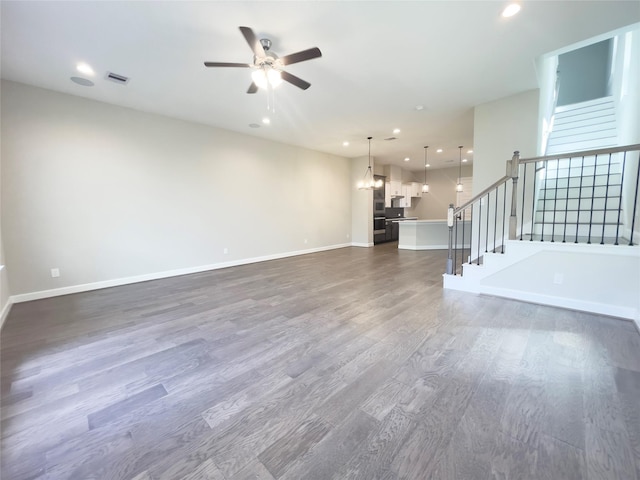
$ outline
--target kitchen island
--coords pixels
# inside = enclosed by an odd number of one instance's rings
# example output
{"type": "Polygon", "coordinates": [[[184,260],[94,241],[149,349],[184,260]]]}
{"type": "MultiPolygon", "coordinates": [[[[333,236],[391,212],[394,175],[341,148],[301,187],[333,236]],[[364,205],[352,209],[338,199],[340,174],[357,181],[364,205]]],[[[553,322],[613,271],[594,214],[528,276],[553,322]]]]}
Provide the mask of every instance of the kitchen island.
{"type": "MultiPolygon", "coordinates": [[[[399,234],[398,249],[419,250],[444,249],[448,249],[449,233],[446,219],[440,220],[407,220],[399,222],[399,234]]],[[[471,231],[471,221],[464,221],[464,238],[465,236],[464,248],[468,248],[471,231]]],[[[458,246],[462,247],[462,222],[458,222],[458,246]]]]}

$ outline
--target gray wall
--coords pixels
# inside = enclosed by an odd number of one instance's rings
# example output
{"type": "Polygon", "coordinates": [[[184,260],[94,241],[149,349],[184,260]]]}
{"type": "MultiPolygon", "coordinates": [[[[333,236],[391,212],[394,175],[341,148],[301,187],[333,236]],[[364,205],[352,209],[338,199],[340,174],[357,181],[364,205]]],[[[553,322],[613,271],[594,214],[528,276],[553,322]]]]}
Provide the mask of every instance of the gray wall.
{"type": "Polygon", "coordinates": [[[2,230],[11,295],[17,295],[185,269],[202,267],[341,245],[351,241],[351,160],[196,124],[145,113],[10,82],[2,82],[2,230]],[[50,268],[59,268],[62,276],[51,279],[50,268]]]}
{"type": "Polygon", "coordinates": [[[611,69],[611,51],[612,41],[608,39],[558,56],[559,87],[557,105],[560,106],[573,104],[604,97],[610,95],[608,83],[611,69]]]}

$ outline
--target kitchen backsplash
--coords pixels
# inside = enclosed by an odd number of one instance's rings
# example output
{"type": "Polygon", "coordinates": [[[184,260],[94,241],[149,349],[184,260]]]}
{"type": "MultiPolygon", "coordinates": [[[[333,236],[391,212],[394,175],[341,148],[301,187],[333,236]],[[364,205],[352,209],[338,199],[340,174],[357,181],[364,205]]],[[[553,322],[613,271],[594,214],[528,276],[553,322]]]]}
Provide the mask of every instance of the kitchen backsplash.
{"type": "Polygon", "coordinates": [[[393,218],[404,217],[404,208],[386,208],[385,210],[385,214],[386,218],[393,218]]]}

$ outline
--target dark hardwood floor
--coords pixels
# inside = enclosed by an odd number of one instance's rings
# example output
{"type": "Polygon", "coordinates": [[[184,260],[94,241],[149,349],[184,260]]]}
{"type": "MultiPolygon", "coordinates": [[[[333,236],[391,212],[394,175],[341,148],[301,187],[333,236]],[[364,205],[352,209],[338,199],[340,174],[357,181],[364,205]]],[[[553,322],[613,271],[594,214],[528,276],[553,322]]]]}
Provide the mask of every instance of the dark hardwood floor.
{"type": "Polygon", "coordinates": [[[584,313],[450,291],[441,288],[445,251],[398,251],[394,243],[370,248],[349,248],[14,305],[1,334],[2,436],[2,479],[238,480],[421,479],[640,479],[640,336],[630,322],[584,313]]]}

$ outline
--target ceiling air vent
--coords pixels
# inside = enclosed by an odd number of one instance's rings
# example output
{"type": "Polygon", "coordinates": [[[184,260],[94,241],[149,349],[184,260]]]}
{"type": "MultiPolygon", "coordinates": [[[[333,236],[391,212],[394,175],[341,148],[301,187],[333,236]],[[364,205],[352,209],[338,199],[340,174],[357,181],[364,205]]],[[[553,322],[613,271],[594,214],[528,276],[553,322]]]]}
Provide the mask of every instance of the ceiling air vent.
{"type": "Polygon", "coordinates": [[[393,136],[389,137],[383,139],[386,141],[392,141],[397,139],[397,137],[393,136]]]}
{"type": "Polygon", "coordinates": [[[129,82],[129,78],[121,75],[110,72],[107,72],[106,79],[107,79],[116,83],[124,85],[128,83],[129,82]]]}

